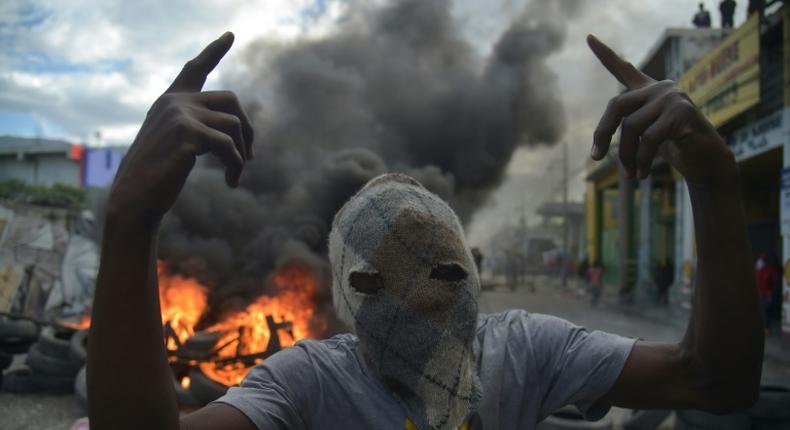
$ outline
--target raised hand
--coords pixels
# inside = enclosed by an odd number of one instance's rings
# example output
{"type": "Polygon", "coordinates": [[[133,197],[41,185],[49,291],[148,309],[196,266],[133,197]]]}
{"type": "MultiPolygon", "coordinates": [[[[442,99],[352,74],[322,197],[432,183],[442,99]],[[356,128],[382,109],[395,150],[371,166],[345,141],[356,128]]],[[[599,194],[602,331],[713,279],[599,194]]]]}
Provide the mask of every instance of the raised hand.
{"type": "Polygon", "coordinates": [[[224,165],[226,182],[233,187],[237,186],[245,161],[252,157],[253,129],[235,94],[229,91],[201,91],[207,77],[231,47],[235,36],[228,32],[211,43],[196,57],[186,63],[167,91],[158,98],[151,108],[137,136],[119,169],[110,194],[109,210],[134,214],[139,221],[155,223],[171,208],[198,156],[210,152],[219,158],[224,165]]]}
{"type": "Polygon", "coordinates": [[[660,151],[661,155],[691,183],[706,185],[730,181],[737,172],[734,158],[721,137],[688,97],[673,81],[667,80],[658,82],[643,73],[630,63],[623,60],[595,36],[589,35],[587,39],[589,47],[607,70],[626,87],[627,91],[611,99],[595,131],[591,157],[599,161],[607,154],[613,134],[621,125],[619,158],[627,176],[643,179],[649,175],[653,160],[660,151]]]}

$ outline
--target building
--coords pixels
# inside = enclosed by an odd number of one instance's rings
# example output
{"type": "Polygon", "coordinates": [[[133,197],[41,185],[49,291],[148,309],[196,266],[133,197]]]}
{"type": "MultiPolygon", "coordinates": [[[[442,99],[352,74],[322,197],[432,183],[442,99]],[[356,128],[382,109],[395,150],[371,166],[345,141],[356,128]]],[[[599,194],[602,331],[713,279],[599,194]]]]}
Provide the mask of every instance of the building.
{"type": "MultiPolygon", "coordinates": [[[[660,264],[676,262],[676,177],[666,163],[659,159],[654,163],[651,175],[647,180],[638,182],[625,179],[621,174],[617,160],[617,145],[614,141],[610,155],[604,161],[590,164],[588,170],[586,200],[586,250],[590,260],[600,262],[604,268],[604,283],[617,286],[622,301],[648,303],[654,294],[653,279],[654,268],[660,264]]],[[[639,66],[642,71],[657,80],[670,79],[679,80],[685,71],[689,69],[730,34],[733,30],[713,28],[683,29],[673,28],[666,30],[650,50],[639,66]]]]}
{"type": "MultiPolygon", "coordinates": [[[[775,264],[785,263],[784,273],[789,274],[790,262],[790,163],[790,85],[790,70],[787,66],[790,59],[790,17],[786,7],[775,7],[764,14],[753,14],[750,18],[696,64],[678,82],[726,140],[739,165],[749,238],[755,255],[764,254],[775,264]]],[[[693,285],[696,255],[694,243],[690,204],[685,184],[680,179],[677,222],[683,225],[677,250],[682,257],[681,305],[688,306],[693,285]]],[[[790,290],[785,275],[783,285],[775,289],[774,306],[769,312],[769,320],[782,321],[782,330],[790,341],[790,290]]]]}
{"type": "Polygon", "coordinates": [[[0,180],[13,179],[21,180],[33,185],[51,185],[58,183],[79,187],[82,183],[82,162],[85,148],[81,145],[58,140],[35,138],[26,138],[10,136],[0,136],[0,180]]]}
{"type": "MultiPolygon", "coordinates": [[[[790,271],[790,107],[790,14],[786,8],[777,3],[763,14],[758,12],[737,28],[727,32],[709,33],[708,29],[678,31],[669,29],[639,67],[656,79],[675,79],[725,139],[738,162],[742,184],[742,190],[750,240],[755,253],[763,253],[776,263],[783,263],[783,287],[776,289],[772,318],[781,321],[783,336],[790,342],[790,286],[787,281],[790,271]],[[689,37],[698,41],[693,44],[686,42],[689,37]]],[[[653,291],[650,284],[651,266],[663,258],[671,259],[675,265],[675,287],[670,290],[672,304],[681,308],[689,309],[696,270],[696,254],[691,206],[686,183],[680,175],[660,160],[654,163],[651,179],[637,183],[625,180],[619,173],[615,157],[591,168],[588,175],[587,210],[587,244],[590,254],[615,267],[606,269],[606,280],[619,286],[622,296],[638,303],[649,303],[653,291]]]]}
{"type": "Polygon", "coordinates": [[[58,183],[78,187],[105,187],[110,185],[126,151],[127,147],[89,147],[60,140],[6,136],[0,136],[0,180],[15,179],[34,185],[51,185],[58,183]]]}
{"type": "Polygon", "coordinates": [[[555,243],[559,244],[561,249],[567,247],[568,258],[576,260],[582,256],[583,252],[581,246],[584,242],[584,221],[585,215],[584,204],[580,202],[567,202],[569,203],[547,201],[540,205],[536,210],[536,214],[543,217],[542,225],[534,229],[540,228],[544,231],[550,231],[555,243]]]}
{"type": "Polygon", "coordinates": [[[122,159],[128,148],[124,147],[90,147],[85,150],[83,162],[83,185],[87,187],[104,187],[109,186],[112,182],[122,159]]]}

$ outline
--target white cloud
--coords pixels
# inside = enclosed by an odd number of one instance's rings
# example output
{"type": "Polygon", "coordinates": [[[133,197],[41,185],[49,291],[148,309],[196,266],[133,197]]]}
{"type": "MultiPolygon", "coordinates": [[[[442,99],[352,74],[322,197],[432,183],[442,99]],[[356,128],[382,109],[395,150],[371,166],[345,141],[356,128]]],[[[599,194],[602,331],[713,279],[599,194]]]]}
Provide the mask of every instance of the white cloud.
{"type": "Polygon", "coordinates": [[[35,114],[42,122],[63,130],[70,139],[86,139],[99,129],[111,143],[129,143],[133,138],[139,123],[150,104],[169,84],[184,62],[199,52],[203,46],[228,29],[236,34],[235,46],[207,82],[208,87],[218,87],[219,78],[245,45],[259,38],[285,39],[327,30],[331,25],[330,17],[338,15],[342,5],[336,0],[328,0],[326,17],[316,21],[301,14],[312,4],[313,0],[270,0],[263,2],[248,0],[161,1],[83,0],[41,0],[29,3],[13,2],[4,4],[0,9],[0,37],[6,42],[0,50],[0,62],[6,65],[0,72],[0,110],[35,114]]]}

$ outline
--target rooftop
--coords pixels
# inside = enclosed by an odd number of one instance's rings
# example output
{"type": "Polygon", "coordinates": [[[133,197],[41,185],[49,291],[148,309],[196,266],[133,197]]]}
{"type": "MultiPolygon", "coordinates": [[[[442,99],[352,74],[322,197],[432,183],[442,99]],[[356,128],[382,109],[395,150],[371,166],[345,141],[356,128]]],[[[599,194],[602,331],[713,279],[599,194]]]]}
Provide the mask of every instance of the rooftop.
{"type": "Polygon", "coordinates": [[[0,136],[0,155],[49,154],[69,154],[73,145],[72,143],[62,140],[39,138],[33,138],[3,135],[5,136],[0,136]]]}

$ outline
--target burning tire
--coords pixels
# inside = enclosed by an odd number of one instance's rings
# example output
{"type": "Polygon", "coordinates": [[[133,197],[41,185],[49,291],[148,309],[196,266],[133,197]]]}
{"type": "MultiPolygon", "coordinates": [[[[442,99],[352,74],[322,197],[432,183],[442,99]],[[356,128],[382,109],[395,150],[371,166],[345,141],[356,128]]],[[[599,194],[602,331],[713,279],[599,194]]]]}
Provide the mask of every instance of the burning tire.
{"type": "Polygon", "coordinates": [[[71,338],[70,341],[69,353],[69,357],[76,361],[80,361],[84,363],[87,361],[87,353],[88,331],[87,329],[76,332],[71,338]]]}
{"type": "Polygon", "coordinates": [[[26,368],[22,368],[6,373],[3,377],[2,391],[17,394],[24,394],[42,392],[53,394],[70,394],[73,390],[74,378],[69,377],[46,375],[38,374],[26,368]]]}
{"type": "Polygon", "coordinates": [[[190,370],[189,375],[191,381],[189,391],[197,402],[201,405],[205,405],[223,396],[229,387],[219,383],[211,379],[207,376],[197,367],[190,370]]]}
{"type": "Polygon", "coordinates": [[[69,358],[68,352],[63,356],[53,356],[44,352],[41,343],[36,343],[29,350],[25,362],[35,374],[57,377],[64,377],[73,379],[84,363],[69,358]]]}
{"type": "Polygon", "coordinates": [[[199,332],[189,338],[185,342],[178,351],[178,355],[187,359],[203,359],[208,357],[214,347],[221,338],[221,333],[217,332],[199,332]]]}

